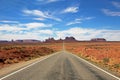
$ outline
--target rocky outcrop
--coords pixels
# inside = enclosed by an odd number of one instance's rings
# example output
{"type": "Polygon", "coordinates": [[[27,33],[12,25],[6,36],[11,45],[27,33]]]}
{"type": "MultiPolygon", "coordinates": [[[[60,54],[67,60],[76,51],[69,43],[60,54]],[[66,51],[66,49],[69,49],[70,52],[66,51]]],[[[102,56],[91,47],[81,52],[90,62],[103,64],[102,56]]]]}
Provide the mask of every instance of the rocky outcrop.
{"type": "Polygon", "coordinates": [[[61,39],[55,40],[54,38],[50,38],[45,40],[45,43],[52,43],[57,42],[55,43],[64,42],[62,41],[67,42],[76,42],[77,40],[73,37],[66,37],[65,39],[61,39]]]}
{"type": "Polygon", "coordinates": [[[94,38],[90,40],[96,42],[98,41],[99,42],[105,42],[107,40],[103,38],[94,38]]]}
{"type": "Polygon", "coordinates": [[[76,42],[77,40],[73,37],[67,37],[63,40],[66,42],[76,42]]]}

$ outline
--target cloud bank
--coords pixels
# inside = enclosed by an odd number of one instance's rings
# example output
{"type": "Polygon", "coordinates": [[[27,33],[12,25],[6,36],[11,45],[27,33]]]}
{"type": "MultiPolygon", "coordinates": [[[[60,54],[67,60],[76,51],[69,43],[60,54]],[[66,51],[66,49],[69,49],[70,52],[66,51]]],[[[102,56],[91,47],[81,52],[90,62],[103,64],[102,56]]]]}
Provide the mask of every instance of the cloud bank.
{"type": "Polygon", "coordinates": [[[102,29],[100,30],[87,28],[75,27],[64,30],[54,29],[54,27],[49,26],[46,24],[39,23],[37,27],[37,24],[36,27],[33,28],[33,25],[37,23],[32,23],[30,24],[28,25],[30,26],[23,24],[27,27],[22,27],[19,25],[5,25],[7,24],[0,25],[0,36],[1,34],[0,38],[3,40],[20,39],[33,39],[44,40],[50,37],[54,37],[56,39],[62,38],[63,39],[67,36],[72,36],[76,38],[78,40],[90,40],[92,38],[104,38],[110,41],[120,41],[120,36],[119,38],[120,32],[120,30],[114,30],[102,29]],[[32,31],[31,29],[32,27],[32,31]],[[49,28],[46,28],[47,27],[49,28]],[[5,33],[6,32],[8,33],[5,33]]]}

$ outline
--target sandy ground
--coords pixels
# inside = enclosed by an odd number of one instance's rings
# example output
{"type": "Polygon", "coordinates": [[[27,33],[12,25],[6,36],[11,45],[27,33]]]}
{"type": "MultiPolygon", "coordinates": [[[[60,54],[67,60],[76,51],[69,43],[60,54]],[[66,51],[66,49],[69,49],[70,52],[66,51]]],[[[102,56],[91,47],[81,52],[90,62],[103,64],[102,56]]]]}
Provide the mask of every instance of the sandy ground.
{"type": "Polygon", "coordinates": [[[11,72],[19,69],[23,67],[33,63],[44,58],[48,57],[49,55],[45,56],[41,56],[43,57],[33,59],[28,61],[24,61],[17,63],[5,66],[5,67],[0,69],[0,77],[5,75],[11,72]]]}

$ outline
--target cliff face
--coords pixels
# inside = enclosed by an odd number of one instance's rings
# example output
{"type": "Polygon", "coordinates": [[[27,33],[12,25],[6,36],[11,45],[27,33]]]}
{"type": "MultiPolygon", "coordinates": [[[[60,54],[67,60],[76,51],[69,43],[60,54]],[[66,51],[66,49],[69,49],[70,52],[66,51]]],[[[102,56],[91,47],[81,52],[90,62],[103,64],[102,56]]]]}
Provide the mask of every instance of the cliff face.
{"type": "Polygon", "coordinates": [[[76,42],[77,40],[73,37],[66,37],[64,41],[67,42],[76,42]]]}

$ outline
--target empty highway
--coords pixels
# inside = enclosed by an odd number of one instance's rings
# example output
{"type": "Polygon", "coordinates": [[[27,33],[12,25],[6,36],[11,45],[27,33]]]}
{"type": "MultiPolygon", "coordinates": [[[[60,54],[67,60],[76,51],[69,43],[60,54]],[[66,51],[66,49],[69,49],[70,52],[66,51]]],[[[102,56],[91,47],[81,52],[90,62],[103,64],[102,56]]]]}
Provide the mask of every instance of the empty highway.
{"type": "Polygon", "coordinates": [[[45,59],[35,63],[22,69],[7,75],[1,78],[0,79],[3,80],[120,80],[119,78],[106,72],[105,72],[98,68],[92,65],[80,58],[79,58],[72,54],[65,51],[60,51],[62,52],[59,52],[45,59]]]}

